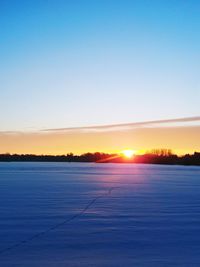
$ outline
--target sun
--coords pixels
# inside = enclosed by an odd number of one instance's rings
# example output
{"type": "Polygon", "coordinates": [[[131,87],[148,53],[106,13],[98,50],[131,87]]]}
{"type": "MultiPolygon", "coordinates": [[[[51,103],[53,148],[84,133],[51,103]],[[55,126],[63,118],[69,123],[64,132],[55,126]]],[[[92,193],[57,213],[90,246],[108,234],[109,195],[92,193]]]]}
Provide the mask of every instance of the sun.
{"type": "Polygon", "coordinates": [[[130,149],[126,149],[128,150],[123,150],[122,153],[125,157],[130,159],[131,158],[132,158],[135,153],[135,151],[130,149]]]}

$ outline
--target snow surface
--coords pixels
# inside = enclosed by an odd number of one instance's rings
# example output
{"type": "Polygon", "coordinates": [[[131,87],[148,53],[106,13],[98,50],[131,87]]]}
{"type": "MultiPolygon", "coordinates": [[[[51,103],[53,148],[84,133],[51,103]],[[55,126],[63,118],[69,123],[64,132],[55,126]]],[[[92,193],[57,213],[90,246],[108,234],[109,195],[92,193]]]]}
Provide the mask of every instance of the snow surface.
{"type": "Polygon", "coordinates": [[[189,267],[200,266],[200,167],[195,167],[128,164],[46,163],[0,163],[0,267],[35,267],[106,266],[110,267],[125,266],[147,267],[185,266],[189,267]]]}

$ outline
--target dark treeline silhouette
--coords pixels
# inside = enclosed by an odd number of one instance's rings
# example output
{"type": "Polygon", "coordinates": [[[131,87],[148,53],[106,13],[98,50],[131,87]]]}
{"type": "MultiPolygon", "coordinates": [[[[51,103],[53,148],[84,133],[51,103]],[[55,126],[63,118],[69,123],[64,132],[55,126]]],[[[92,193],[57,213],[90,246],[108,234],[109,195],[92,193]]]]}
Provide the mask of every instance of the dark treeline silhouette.
{"type": "Polygon", "coordinates": [[[93,153],[87,153],[80,155],[75,155],[72,153],[65,155],[44,155],[24,154],[10,154],[8,153],[4,154],[0,154],[0,159],[1,163],[3,160],[4,162],[11,161],[16,161],[21,162],[19,161],[26,162],[97,162],[100,160],[102,160],[110,157],[110,154],[109,154],[97,152],[93,153]]]}
{"type": "Polygon", "coordinates": [[[138,163],[157,164],[180,165],[196,165],[200,166],[200,152],[194,152],[194,154],[187,154],[182,156],[178,156],[172,153],[171,150],[163,149],[157,149],[146,153],[142,155],[136,155],[130,159],[126,158],[121,154],[112,154],[96,152],[94,153],[87,153],[80,155],[75,155],[71,153],[66,155],[45,155],[23,154],[0,154],[0,161],[3,162],[86,162],[109,163],[138,163]]]}

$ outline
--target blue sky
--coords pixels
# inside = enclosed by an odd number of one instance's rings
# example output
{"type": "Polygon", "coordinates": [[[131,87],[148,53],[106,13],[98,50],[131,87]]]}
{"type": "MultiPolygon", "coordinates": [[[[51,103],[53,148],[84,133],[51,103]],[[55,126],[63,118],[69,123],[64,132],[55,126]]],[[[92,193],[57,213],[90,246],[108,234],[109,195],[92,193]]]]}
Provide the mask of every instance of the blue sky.
{"type": "Polygon", "coordinates": [[[152,120],[195,116],[199,115],[200,83],[199,71],[200,67],[200,1],[143,1],[110,0],[76,1],[39,1],[1,0],[0,5],[0,104],[1,108],[0,119],[1,123],[0,130],[34,130],[46,128],[70,127],[122,123],[152,120]]]}

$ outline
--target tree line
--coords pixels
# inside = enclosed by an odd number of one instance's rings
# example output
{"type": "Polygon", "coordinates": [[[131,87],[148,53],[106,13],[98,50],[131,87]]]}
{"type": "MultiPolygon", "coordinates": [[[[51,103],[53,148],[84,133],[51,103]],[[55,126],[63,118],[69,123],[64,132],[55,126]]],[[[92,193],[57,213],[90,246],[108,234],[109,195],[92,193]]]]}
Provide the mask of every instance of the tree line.
{"type": "Polygon", "coordinates": [[[75,155],[71,153],[64,155],[46,155],[24,154],[10,154],[8,153],[4,154],[0,154],[0,161],[3,162],[85,162],[108,163],[138,163],[157,164],[180,165],[195,165],[200,166],[200,152],[194,152],[194,154],[187,154],[180,156],[173,154],[171,150],[161,149],[156,149],[141,155],[136,155],[130,159],[125,158],[122,154],[112,154],[96,152],[94,153],[86,153],[79,155],[75,155]]]}

